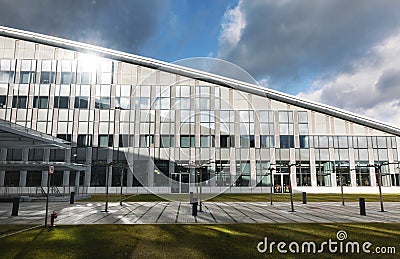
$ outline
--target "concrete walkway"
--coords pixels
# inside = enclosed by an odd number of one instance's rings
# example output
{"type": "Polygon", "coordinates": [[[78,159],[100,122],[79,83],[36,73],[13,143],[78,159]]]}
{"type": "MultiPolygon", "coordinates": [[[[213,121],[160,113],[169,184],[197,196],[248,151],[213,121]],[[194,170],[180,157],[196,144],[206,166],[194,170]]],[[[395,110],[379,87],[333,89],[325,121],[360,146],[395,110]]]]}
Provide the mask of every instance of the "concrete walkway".
{"type": "MultiPolygon", "coordinates": [[[[59,214],[55,224],[157,224],[203,223],[207,224],[226,223],[338,223],[363,222],[400,222],[400,202],[385,202],[385,212],[380,212],[380,204],[376,202],[370,202],[366,204],[367,216],[360,216],[358,202],[348,202],[345,207],[333,202],[314,202],[306,204],[295,203],[295,212],[290,212],[290,203],[277,202],[273,205],[263,202],[203,202],[203,212],[198,212],[197,217],[192,216],[192,209],[191,204],[182,202],[126,202],[121,206],[117,203],[109,203],[108,212],[104,212],[104,203],[96,203],[78,202],[72,205],[65,202],[50,202],[49,207],[49,215],[54,209],[59,214]]],[[[30,224],[37,225],[44,224],[45,203],[39,202],[24,202],[20,204],[19,216],[11,216],[12,203],[0,203],[0,224],[30,224]]]]}

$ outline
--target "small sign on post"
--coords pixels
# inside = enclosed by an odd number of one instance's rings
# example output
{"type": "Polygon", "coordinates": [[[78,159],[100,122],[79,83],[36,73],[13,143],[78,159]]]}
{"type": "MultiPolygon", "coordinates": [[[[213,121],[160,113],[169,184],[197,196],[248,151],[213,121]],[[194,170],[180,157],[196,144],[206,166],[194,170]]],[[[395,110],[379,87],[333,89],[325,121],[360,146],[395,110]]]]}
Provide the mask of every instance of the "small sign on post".
{"type": "Polygon", "coordinates": [[[50,165],[49,168],[49,174],[53,174],[54,172],[54,165],[50,165]]]}

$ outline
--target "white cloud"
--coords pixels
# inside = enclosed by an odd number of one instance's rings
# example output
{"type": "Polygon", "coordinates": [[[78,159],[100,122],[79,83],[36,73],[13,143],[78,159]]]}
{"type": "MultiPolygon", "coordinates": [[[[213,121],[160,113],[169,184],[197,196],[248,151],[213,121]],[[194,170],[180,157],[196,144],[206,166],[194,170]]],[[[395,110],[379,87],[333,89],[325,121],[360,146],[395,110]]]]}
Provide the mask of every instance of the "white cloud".
{"type": "Polygon", "coordinates": [[[246,26],[245,20],[245,14],[240,10],[241,2],[240,0],[238,4],[234,9],[228,9],[225,13],[222,20],[220,37],[219,42],[225,46],[223,47],[232,47],[238,44],[241,38],[242,33],[246,26]]]}
{"type": "Polygon", "coordinates": [[[377,1],[373,0],[323,0],[287,0],[283,1],[269,0],[256,0],[242,1],[226,11],[222,22],[219,41],[218,57],[241,66],[257,79],[270,78],[269,85],[275,89],[293,93],[300,91],[305,82],[309,82],[322,75],[329,76],[350,71],[352,62],[366,56],[373,46],[395,33],[400,27],[400,1],[388,0],[377,1]]]}
{"type": "Polygon", "coordinates": [[[314,81],[312,87],[303,92],[299,93],[298,96],[307,99],[325,103],[392,124],[400,128],[400,118],[399,114],[400,104],[400,32],[396,35],[388,38],[370,49],[366,56],[353,62],[351,72],[337,74],[336,76],[330,78],[314,81]]]}

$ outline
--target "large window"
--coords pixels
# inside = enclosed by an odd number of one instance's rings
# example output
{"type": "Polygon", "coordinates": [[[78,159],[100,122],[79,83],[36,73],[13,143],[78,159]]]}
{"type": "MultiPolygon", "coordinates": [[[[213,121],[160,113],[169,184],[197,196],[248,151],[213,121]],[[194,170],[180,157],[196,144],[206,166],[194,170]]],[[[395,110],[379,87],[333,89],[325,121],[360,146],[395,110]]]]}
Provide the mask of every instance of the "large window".
{"type": "Polygon", "coordinates": [[[231,184],[230,162],[229,160],[228,160],[218,160],[220,161],[216,161],[216,185],[219,186],[230,186],[231,184]]]}
{"type": "Polygon", "coordinates": [[[294,136],[292,135],[280,135],[280,148],[294,148],[294,136]]]}
{"type": "Polygon", "coordinates": [[[60,83],[68,85],[69,84],[75,84],[76,82],[76,61],[72,60],[62,60],[61,65],[61,76],[60,83]]]}
{"type": "Polygon", "coordinates": [[[371,186],[370,173],[370,171],[368,165],[368,161],[362,161],[360,162],[356,162],[355,170],[356,174],[356,178],[357,186],[371,186]]]}
{"type": "Polygon", "coordinates": [[[270,162],[264,161],[257,161],[256,164],[256,170],[257,186],[270,186],[270,162]]]}
{"type": "Polygon", "coordinates": [[[13,100],[12,105],[13,108],[21,108],[26,109],[27,107],[27,103],[28,97],[26,96],[13,96],[13,100]]]}
{"type": "Polygon", "coordinates": [[[15,68],[15,60],[0,59],[0,83],[10,83],[14,82],[15,68]]]}
{"type": "Polygon", "coordinates": [[[180,139],[181,147],[186,148],[191,147],[195,147],[195,136],[193,135],[181,135],[180,139]]]}
{"type": "Polygon", "coordinates": [[[89,108],[89,97],[75,97],[75,99],[74,108],[87,109],[89,108]]]}
{"type": "Polygon", "coordinates": [[[104,187],[106,182],[106,166],[92,166],[91,175],[91,179],[90,186],[95,186],[93,187],[100,186],[104,187]]]}
{"type": "Polygon", "coordinates": [[[251,148],[255,147],[254,136],[255,135],[241,135],[240,138],[240,147],[243,148],[251,148]]]}
{"type": "Polygon", "coordinates": [[[279,120],[280,140],[280,148],[294,148],[294,141],[293,116],[293,112],[291,111],[279,111],[279,120]]]}
{"type": "Polygon", "coordinates": [[[92,135],[80,134],[77,137],[77,146],[80,147],[91,147],[92,145],[92,135]]]}
{"type": "Polygon", "coordinates": [[[221,135],[220,138],[220,147],[223,148],[228,148],[236,146],[234,144],[234,136],[226,135],[221,135]]]}
{"type": "Polygon", "coordinates": [[[42,60],[41,63],[40,83],[41,84],[54,84],[56,79],[56,60],[42,60]]]}
{"type": "Polygon", "coordinates": [[[113,135],[99,135],[98,138],[98,146],[101,147],[113,147],[113,135]]]}
{"type": "Polygon", "coordinates": [[[21,65],[20,78],[19,82],[20,84],[24,84],[35,83],[36,67],[36,60],[21,60],[21,65]]]}
{"type": "Polygon", "coordinates": [[[26,182],[26,186],[29,187],[36,187],[41,186],[42,171],[28,171],[27,173],[26,182]]]}
{"type": "Polygon", "coordinates": [[[7,96],[5,95],[0,95],[0,109],[2,108],[6,108],[7,100],[7,96]]]}
{"type": "Polygon", "coordinates": [[[116,97],[115,100],[114,105],[115,103],[115,109],[127,110],[130,109],[130,98],[128,97],[116,97]]]}
{"type": "Polygon", "coordinates": [[[310,147],[309,140],[309,136],[300,135],[299,138],[300,149],[301,148],[308,148],[310,147]]]}
{"type": "MultiPolygon", "coordinates": [[[[299,131],[299,135],[307,135],[309,134],[308,127],[308,113],[305,111],[298,111],[298,121],[299,131]]],[[[300,146],[301,144],[301,139],[300,141],[300,146]]],[[[307,148],[308,148],[308,146],[304,147],[307,148]]],[[[301,145],[300,148],[302,148],[301,145]]]]}
{"type": "Polygon", "coordinates": [[[296,181],[298,186],[311,186],[311,178],[310,165],[307,163],[302,162],[300,165],[296,166],[296,181]]]}
{"type": "Polygon", "coordinates": [[[175,139],[173,135],[161,135],[160,138],[160,147],[165,148],[173,147],[175,146],[174,143],[175,139]]]}
{"type": "Polygon", "coordinates": [[[48,97],[46,96],[36,96],[34,97],[33,108],[43,109],[47,109],[48,107],[48,97]]]}
{"type": "Polygon", "coordinates": [[[65,96],[55,96],[54,99],[54,108],[64,109],[68,109],[69,107],[69,97],[65,96]]]}
{"type": "Polygon", "coordinates": [[[204,135],[200,136],[200,147],[214,147],[215,145],[214,140],[214,136],[207,136],[204,135]]]}
{"type": "Polygon", "coordinates": [[[237,163],[237,167],[236,176],[237,174],[236,186],[250,186],[251,182],[251,178],[250,161],[246,161],[248,162],[241,162],[237,163]]]}
{"type": "Polygon", "coordinates": [[[19,186],[20,178],[20,172],[14,171],[6,171],[5,174],[4,182],[4,186],[13,187],[17,187],[19,186]]]}
{"type": "Polygon", "coordinates": [[[110,109],[110,97],[96,97],[95,102],[95,108],[100,109],[110,109]]]}
{"type": "Polygon", "coordinates": [[[274,136],[272,135],[260,135],[260,147],[263,148],[269,148],[274,147],[274,136]]]}
{"type": "Polygon", "coordinates": [[[139,138],[139,146],[142,147],[149,147],[153,146],[154,142],[154,135],[140,135],[139,138]]]}
{"type": "Polygon", "coordinates": [[[343,185],[344,186],[351,186],[350,170],[350,166],[348,162],[337,161],[335,162],[336,178],[337,186],[343,185]]]}
{"type": "Polygon", "coordinates": [[[316,167],[317,181],[317,185],[320,186],[331,186],[331,174],[333,170],[334,166],[332,162],[326,161],[316,161],[316,167]]]}

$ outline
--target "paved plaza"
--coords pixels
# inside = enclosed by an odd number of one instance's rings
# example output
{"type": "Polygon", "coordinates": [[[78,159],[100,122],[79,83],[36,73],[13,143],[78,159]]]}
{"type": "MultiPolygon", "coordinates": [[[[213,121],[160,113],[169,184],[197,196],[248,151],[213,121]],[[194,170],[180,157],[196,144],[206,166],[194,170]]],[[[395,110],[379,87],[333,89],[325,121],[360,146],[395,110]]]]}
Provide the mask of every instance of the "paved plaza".
{"type": "MultiPolygon", "coordinates": [[[[78,202],[71,205],[66,202],[50,202],[49,207],[49,215],[53,210],[59,213],[55,223],[68,225],[81,224],[159,224],[203,223],[207,224],[226,223],[338,223],[363,222],[400,222],[400,203],[390,202],[385,203],[385,212],[380,212],[380,204],[376,202],[370,202],[366,204],[366,216],[360,216],[358,202],[348,202],[344,207],[340,203],[328,202],[312,202],[307,204],[295,203],[295,212],[290,212],[290,203],[277,202],[272,205],[265,202],[203,202],[203,211],[198,213],[196,217],[192,216],[192,206],[187,202],[125,202],[122,207],[118,202],[109,202],[108,212],[104,212],[105,203],[98,203],[78,202]]],[[[0,224],[44,224],[45,202],[22,202],[20,206],[18,216],[11,216],[12,203],[0,203],[0,224]]]]}

